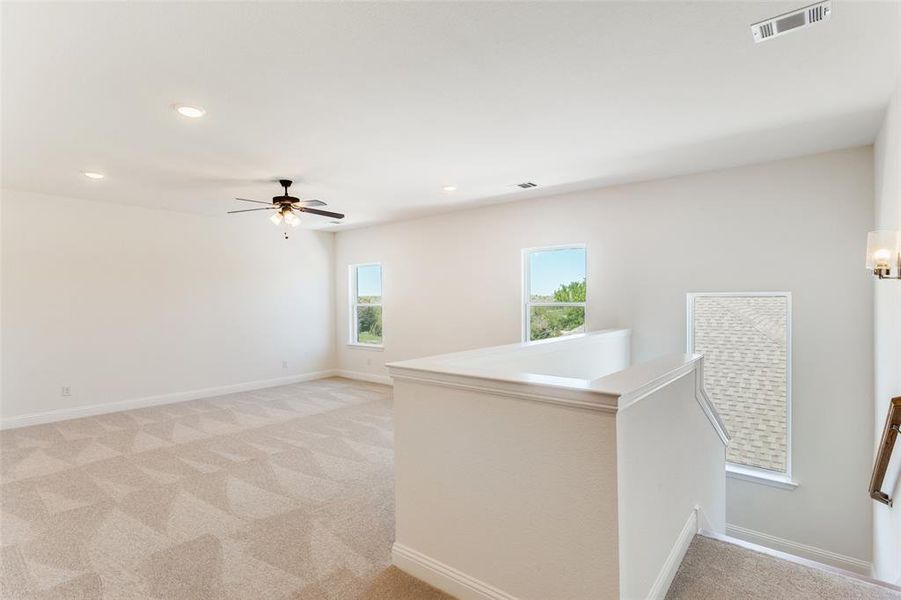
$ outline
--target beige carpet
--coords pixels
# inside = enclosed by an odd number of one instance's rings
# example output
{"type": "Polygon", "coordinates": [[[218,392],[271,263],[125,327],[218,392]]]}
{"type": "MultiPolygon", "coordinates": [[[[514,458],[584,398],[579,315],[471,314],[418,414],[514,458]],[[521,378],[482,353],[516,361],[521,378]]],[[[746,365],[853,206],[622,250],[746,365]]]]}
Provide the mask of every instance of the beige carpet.
{"type": "Polygon", "coordinates": [[[863,581],[785,561],[735,545],[696,535],[680,567],[667,596],[666,600],[729,600],[733,599],[756,600],[901,600],[901,593],[867,583],[863,581]]]}
{"type": "Polygon", "coordinates": [[[332,379],[0,432],[0,545],[0,596],[4,599],[216,600],[287,599],[436,599],[449,597],[390,567],[390,547],[393,540],[393,466],[390,388],[338,379],[332,379]]]}
{"type": "MultiPolygon", "coordinates": [[[[39,600],[256,600],[436,600],[450,598],[389,566],[394,523],[392,428],[390,387],[330,379],[276,388],[0,432],[0,598],[39,600]]],[[[667,600],[757,599],[901,600],[901,594],[771,557],[708,538],[696,536],[671,587],[667,600]]]]}

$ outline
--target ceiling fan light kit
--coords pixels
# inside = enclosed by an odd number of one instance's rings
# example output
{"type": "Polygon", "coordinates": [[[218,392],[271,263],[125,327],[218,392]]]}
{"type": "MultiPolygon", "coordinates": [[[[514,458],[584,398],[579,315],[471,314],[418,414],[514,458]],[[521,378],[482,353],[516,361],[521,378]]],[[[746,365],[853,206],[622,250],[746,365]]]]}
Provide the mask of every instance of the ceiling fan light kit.
{"type": "MultiPolygon", "coordinates": [[[[288,189],[292,184],[291,180],[282,179],[278,181],[284,189],[284,195],[273,197],[271,203],[241,198],[235,200],[268,205],[262,208],[235,210],[237,211],[228,211],[228,214],[267,210],[277,210],[270,218],[271,222],[277,226],[283,223],[295,227],[299,226],[301,222],[298,213],[307,213],[339,220],[344,218],[343,214],[311,208],[315,206],[323,206],[327,203],[315,199],[303,200],[289,195],[288,189]]],[[[284,239],[288,239],[287,231],[284,239]]]]}

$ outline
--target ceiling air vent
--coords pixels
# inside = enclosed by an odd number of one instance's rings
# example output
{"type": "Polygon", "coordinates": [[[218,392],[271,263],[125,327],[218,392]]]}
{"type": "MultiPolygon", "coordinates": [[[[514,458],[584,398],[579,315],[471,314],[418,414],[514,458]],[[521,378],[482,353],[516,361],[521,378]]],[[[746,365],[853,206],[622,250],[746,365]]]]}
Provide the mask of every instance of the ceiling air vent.
{"type": "Polygon", "coordinates": [[[808,17],[807,22],[812,23],[820,21],[825,18],[825,12],[823,4],[819,4],[808,8],[808,17]]]}
{"type": "Polygon", "coordinates": [[[517,184],[516,185],[517,187],[525,189],[537,187],[537,184],[536,184],[532,182],[525,182],[517,184]]]}
{"type": "Polygon", "coordinates": [[[761,42],[798,29],[830,19],[831,13],[831,0],[827,0],[769,19],[753,24],[751,29],[755,42],[761,42]]]}

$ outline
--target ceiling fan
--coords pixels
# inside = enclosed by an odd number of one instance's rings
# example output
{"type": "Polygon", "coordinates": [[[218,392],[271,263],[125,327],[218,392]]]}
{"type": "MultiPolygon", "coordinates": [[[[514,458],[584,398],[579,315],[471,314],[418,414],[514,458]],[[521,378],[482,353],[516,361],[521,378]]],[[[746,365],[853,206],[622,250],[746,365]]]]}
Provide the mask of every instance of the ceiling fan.
{"type": "Polygon", "coordinates": [[[319,200],[302,200],[288,194],[288,189],[292,184],[291,180],[282,179],[278,182],[284,189],[284,195],[273,197],[271,203],[241,198],[235,200],[268,205],[262,208],[247,209],[228,211],[228,214],[267,210],[277,210],[270,218],[275,225],[279,225],[283,222],[294,227],[300,225],[300,219],[297,213],[306,213],[328,217],[334,219],[344,219],[344,214],[315,209],[314,206],[323,206],[327,204],[319,200]]]}

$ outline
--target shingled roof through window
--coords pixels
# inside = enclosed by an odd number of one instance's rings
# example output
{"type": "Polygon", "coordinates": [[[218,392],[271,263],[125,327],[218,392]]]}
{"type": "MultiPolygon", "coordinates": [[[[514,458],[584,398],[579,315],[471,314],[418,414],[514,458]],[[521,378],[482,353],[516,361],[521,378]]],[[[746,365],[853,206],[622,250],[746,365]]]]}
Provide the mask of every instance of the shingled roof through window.
{"type": "Polygon", "coordinates": [[[694,299],[694,349],[705,354],[705,386],[733,438],[727,452],[727,459],[733,463],[782,472],[786,472],[787,349],[786,345],[787,301],[786,296],[699,296],[694,299]]]}

